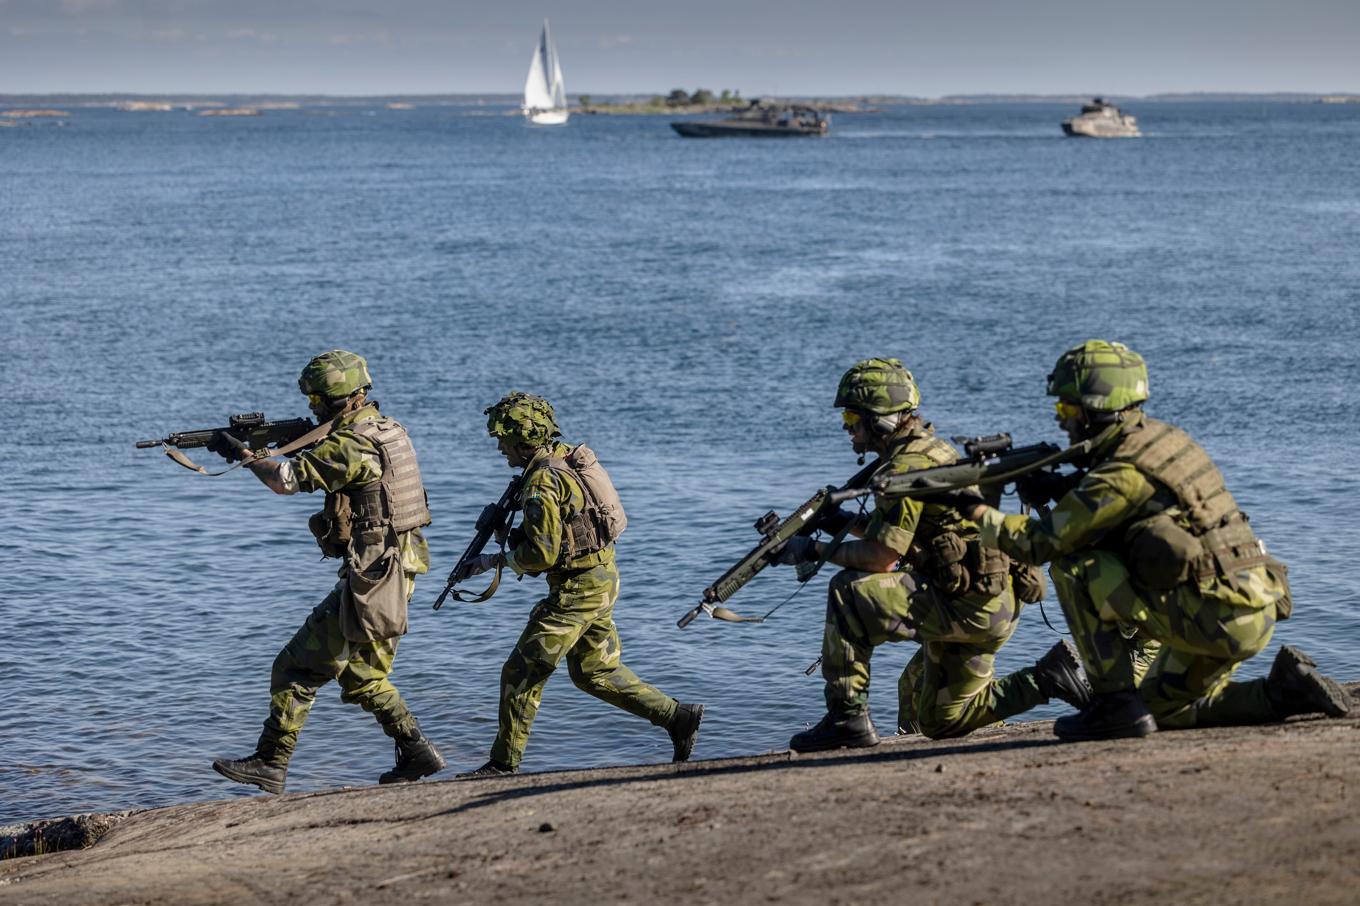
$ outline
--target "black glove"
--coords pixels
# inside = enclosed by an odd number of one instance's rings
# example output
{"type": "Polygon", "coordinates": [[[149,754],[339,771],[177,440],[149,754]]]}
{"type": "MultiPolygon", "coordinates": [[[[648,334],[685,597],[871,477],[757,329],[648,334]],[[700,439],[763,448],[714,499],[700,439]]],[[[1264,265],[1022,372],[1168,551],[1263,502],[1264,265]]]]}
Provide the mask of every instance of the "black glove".
{"type": "Polygon", "coordinates": [[[817,561],[819,557],[816,544],[810,537],[798,535],[789,539],[779,550],[776,559],[772,560],[773,565],[795,565],[817,561]]]}
{"type": "Polygon", "coordinates": [[[214,442],[208,448],[230,462],[234,462],[253,457],[253,452],[249,446],[239,438],[228,432],[219,432],[214,442]]]}
{"type": "Polygon", "coordinates": [[[1054,471],[1039,470],[1020,477],[1015,482],[1016,490],[1021,502],[1033,507],[1045,506],[1062,498],[1080,481],[1080,473],[1065,474],[1054,471]]]}
{"type": "Polygon", "coordinates": [[[847,525],[853,522],[858,517],[838,506],[836,508],[823,510],[811,523],[812,530],[821,531],[833,536],[838,533],[847,525]]]}

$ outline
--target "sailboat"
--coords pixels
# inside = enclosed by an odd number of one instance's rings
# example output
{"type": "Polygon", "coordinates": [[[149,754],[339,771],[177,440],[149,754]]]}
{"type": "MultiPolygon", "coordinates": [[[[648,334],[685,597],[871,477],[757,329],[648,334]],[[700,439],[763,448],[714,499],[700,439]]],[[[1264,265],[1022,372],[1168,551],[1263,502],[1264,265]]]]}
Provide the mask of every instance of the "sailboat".
{"type": "Polygon", "coordinates": [[[569,115],[567,107],[562,72],[547,20],[545,18],[539,42],[532,57],[524,91],[523,113],[531,123],[539,125],[558,125],[566,123],[569,115]]]}

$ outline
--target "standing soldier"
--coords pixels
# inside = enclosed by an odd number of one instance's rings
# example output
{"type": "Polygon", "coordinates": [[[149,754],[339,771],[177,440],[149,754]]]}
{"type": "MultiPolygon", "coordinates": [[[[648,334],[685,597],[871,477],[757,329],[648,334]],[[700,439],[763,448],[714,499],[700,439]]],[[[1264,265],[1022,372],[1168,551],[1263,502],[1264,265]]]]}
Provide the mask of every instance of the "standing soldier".
{"type": "MultiPolygon", "coordinates": [[[[799,752],[876,745],[879,740],[867,708],[873,648],[888,641],[914,641],[922,645],[905,670],[899,688],[899,726],[935,738],[958,737],[1056,698],[1078,707],[1085,705],[1089,693],[1073,651],[1060,641],[1034,665],[998,680],[994,676],[994,657],[1014,631],[1023,605],[1014,592],[1011,560],[977,544],[977,527],[947,505],[879,494],[870,518],[853,522],[848,532],[861,538],[833,549],[828,561],[845,568],[830,581],[822,656],[827,714],[816,726],[792,737],[789,748],[799,752]]],[[[841,379],[835,401],[856,453],[874,453],[885,462],[879,474],[900,473],[955,463],[958,453],[915,414],[921,399],[912,375],[898,359],[869,359],[856,364],[841,379]]],[[[795,536],[781,552],[780,563],[811,562],[825,557],[825,543],[795,536]]],[[[1024,601],[1038,600],[1043,594],[1042,574],[1023,574],[1024,601]]]]}
{"type": "Polygon", "coordinates": [[[642,681],[621,662],[621,645],[612,615],[620,584],[613,543],[625,523],[617,494],[592,452],[583,445],[572,448],[556,440],[560,435],[552,407],[546,399],[515,391],[486,410],[489,431],[510,468],[525,468],[521,494],[522,526],[512,531],[509,552],[479,555],[455,579],[459,581],[492,569],[510,568],[517,576],[546,574],[549,594],[536,604],[513,652],[502,667],[498,731],[487,764],[463,776],[487,776],[517,773],[545,683],[565,655],[572,681],[583,691],[669,731],[675,763],[689,759],[703,714],[702,704],[682,704],[642,681]]]}
{"type": "Polygon", "coordinates": [[[1092,340],[1064,352],[1048,378],[1047,393],[1056,397],[1057,420],[1074,444],[1089,439],[1093,445],[1084,477],[1042,518],[1006,515],[975,501],[965,505],[970,517],[980,522],[984,543],[1030,565],[1051,562],[1050,574],[1095,694],[1087,707],[1054,723],[1059,738],[1077,740],[1143,736],[1159,728],[1249,724],[1320,712],[1337,718],[1348,713],[1347,693],[1298,648],[1282,647],[1266,679],[1230,682],[1235,667],[1267,647],[1277,620],[1287,618],[1292,608],[1284,565],[1267,555],[1206,452],[1178,428],[1145,415],[1140,408],[1149,395],[1145,360],[1122,344],[1092,340]],[[1145,677],[1135,683],[1127,627],[1163,644],[1145,677]]]}
{"type": "MultiPolygon", "coordinates": [[[[276,658],[272,668],[270,711],[254,753],[239,760],[215,759],[212,767],[227,778],[273,793],[283,793],[287,766],[318,689],[332,678],[340,684],[342,702],[356,703],[373,714],[396,747],[396,766],[379,777],[379,783],[413,781],[442,769],[445,764],[388,678],[400,639],[407,629],[407,603],[414,589],[414,576],[428,572],[428,548],[420,528],[431,522],[414,450],[404,427],[379,412],[378,402],[367,399],[371,381],[364,358],[350,352],[336,349],[311,359],[298,381],[318,422],[334,421],[333,432],[313,447],[290,460],[256,460],[247,465],[275,494],[325,491],[325,508],[308,523],[325,557],[342,558],[338,582],[276,658]]],[[[250,451],[237,443],[238,456],[250,451]]]]}

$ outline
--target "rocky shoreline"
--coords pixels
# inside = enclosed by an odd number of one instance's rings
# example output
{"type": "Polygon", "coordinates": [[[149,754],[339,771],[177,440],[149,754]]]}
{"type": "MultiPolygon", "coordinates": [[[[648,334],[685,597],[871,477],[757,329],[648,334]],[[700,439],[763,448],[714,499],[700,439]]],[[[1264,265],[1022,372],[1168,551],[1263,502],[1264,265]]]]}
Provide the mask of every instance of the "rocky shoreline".
{"type": "Polygon", "coordinates": [[[875,749],[800,757],[784,752],[734,759],[599,769],[235,799],[67,821],[70,840],[98,839],[90,848],[0,860],[0,903],[280,903],[410,898],[500,904],[547,896],[555,902],[822,903],[890,898],[955,904],[1013,902],[1346,903],[1360,877],[1360,825],[1353,788],[1360,788],[1360,715],[1340,720],[1304,719],[1276,725],[1158,733],[1145,740],[1060,744],[1045,721],[982,730],[960,741],[891,738],[875,749]]]}

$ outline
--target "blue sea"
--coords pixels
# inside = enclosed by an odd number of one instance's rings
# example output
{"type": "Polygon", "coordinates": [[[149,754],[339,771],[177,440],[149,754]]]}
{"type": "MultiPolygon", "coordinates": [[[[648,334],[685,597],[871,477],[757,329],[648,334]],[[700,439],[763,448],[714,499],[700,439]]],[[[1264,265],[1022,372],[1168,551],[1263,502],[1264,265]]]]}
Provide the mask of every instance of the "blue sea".
{"type": "MultiPolygon", "coordinates": [[[[259,410],[281,418],[307,414],[295,378],[311,355],[340,346],[367,356],[382,409],[409,426],[429,489],[434,572],[419,582],[393,678],[454,771],[481,765],[494,735],[499,670],[544,582],[508,582],[490,603],[429,608],[483,507],[510,476],[486,433],[482,410],[512,388],[548,396],[570,441],[590,443],[613,474],[631,521],[617,548],[624,589],[616,611],[626,664],[671,695],[708,705],[696,758],[776,751],[823,711],[820,679],[803,673],[819,652],[826,570],[766,624],[674,623],[756,538],[751,523],[857,471],[832,400],[838,375],[861,357],[899,356],[918,376],[925,415],[945,435],[1011,431],[1019,441],[1060,440],[1043,380],[1060,351],[1091,336],[1121,340],[1145,355],[1151,371],[1151,413],[1183,425],[1212,452],[1263,539],[1290,565],[1297,613],[1240,675],[1262,676],[1282,640],[1302,646],[1338,677],[1360,678],[1360,420],[1355,416],[1360,317],[1360,105],[1129,103],[1146,133],[1141,140],[1068,140],[1058,130],[1068,105],[903,106],[835,117],[829,138],[787,141],[678,139],[663,117],[577,116],[564,128],[534,128],[496,105],[302,107],[239,119],[73,107],[63,122],[0,130],[0,359],[9,427],[0,433],[6,529],[0,537],[0,822],[251,794],[209,770],[212,757],[250,753],[266,711],[271,660],[335,580],[305,529],[319,498],[273,496],[247,473],[200,478],[133,442],[259,410]]],[[[563,669],[547,684],[524,770],[666,761],[666,734],[577,691],[563,669]]],[[[332,684],[321,691],[288,775],[293,791],[372,783],[393,760],[392,742],[332,684]]],[[[881,731],[893,730],[897,678],[914,647],[894,644],[877,650],[871,701],[881,731]]],[[[1033,606],[998,661],[1003,672],[1026,666],[1058,639],[1033,606]]],[[[799,587],[789,570],[770,570],[730,602],[743,612],[764,612],[799,587]]]]}

